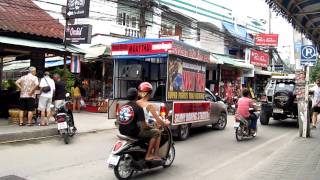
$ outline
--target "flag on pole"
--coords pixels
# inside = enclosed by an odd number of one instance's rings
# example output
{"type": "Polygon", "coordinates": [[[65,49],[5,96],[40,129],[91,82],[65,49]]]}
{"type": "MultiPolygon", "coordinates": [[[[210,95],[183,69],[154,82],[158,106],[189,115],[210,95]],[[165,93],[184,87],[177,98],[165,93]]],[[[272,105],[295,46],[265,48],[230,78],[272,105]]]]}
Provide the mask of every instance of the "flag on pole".
{"type": "Polygon", "coordinates": [[[70,71],[73,73],[80,73],[81,71],[81,60],[83,59],[83,55],[77,54],[72,54],[71,59],[70,67],[70,71]]]}

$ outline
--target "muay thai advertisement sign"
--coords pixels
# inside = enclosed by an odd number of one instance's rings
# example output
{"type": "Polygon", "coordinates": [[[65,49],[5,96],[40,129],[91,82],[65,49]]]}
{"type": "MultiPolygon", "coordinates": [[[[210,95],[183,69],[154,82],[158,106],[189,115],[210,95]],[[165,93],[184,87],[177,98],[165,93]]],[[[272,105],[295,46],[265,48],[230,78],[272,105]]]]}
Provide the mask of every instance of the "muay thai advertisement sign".
{"type": "Polygon", "coordinates": [[[168,62],[168,85],[167,100],[204,100],[205,91],[206,73],[206,69],[205,64],[197,61],[192,61],[184,59],[174,56],[170,56],[168,62]]]}
{"type": "Polygon", "coordinates": [[[173,113],[174,111],[173,118],[173,124],[180,124],[187,123],[195,121],[204,121],[210,119],[210,102],[174,102],[173,105],[173,113]]]}

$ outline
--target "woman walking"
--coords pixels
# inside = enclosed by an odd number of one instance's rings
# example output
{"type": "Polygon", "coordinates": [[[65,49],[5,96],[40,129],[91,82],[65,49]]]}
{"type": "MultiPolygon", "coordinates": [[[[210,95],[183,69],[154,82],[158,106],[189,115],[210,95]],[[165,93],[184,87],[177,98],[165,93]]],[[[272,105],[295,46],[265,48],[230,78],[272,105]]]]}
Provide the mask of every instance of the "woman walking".
{"type": "Polygon", "coordinates": [[[73,111],[74,111],[78,110],[76,111],[80,112],[80,105],[81,95],[80,86],[78,82],[79,81],[75,81],[74,85],[71,89],[71,93],[73,101],[73,111]]]}

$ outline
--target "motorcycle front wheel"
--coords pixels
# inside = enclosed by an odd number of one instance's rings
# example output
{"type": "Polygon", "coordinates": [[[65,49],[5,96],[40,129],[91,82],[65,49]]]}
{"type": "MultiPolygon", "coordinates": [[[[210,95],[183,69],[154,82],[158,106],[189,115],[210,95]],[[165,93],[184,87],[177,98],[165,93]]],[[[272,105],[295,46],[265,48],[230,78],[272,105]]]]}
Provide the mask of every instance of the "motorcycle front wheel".
{"type": "Polygon", "coordinates": [[[134,172],[134,170],[131,165],[132,158],[130,156],[126,157],[125,155],[122,155],[118,163],[114,168],[114,172],[117,179],[122,180],[127,180],[131,179],[132,176],[134,172]]]}
{"type": "Polygon", "coordinates": [[[164,164],[163,167],[166,168],[171,166],[175,158],[175,148],[173,144],[172,144],[169,151],[168,155],[164,164]]]}
{"type": "Polygon", "coordinates": [[[241,128],[239,127],[238,126],[235,130],[235,136],[237,141],[242,141],[243,139],[243,133],[241,128]]]}

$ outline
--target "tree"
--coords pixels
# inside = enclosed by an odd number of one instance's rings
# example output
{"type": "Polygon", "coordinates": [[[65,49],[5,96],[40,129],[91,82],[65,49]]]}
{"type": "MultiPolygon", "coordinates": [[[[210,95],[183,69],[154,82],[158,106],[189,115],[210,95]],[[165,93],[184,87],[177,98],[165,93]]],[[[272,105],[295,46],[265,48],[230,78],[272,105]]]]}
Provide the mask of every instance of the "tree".
{"type": "Polygon", "coordinates": [[[320,79],[320,63],[318,63],[311,69],[310,74],[310,82],[314,82],[318,79],[320,79]]]}

